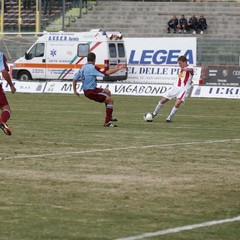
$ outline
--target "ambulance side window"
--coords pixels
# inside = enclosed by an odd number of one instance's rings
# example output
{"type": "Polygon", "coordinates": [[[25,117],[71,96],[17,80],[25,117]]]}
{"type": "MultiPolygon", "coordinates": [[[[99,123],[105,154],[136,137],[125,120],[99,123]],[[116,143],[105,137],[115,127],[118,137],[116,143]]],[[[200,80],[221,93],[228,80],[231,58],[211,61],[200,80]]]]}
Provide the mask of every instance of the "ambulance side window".
{"type": "Polygon", "coordinates": [[[28,59],[33,59],[31,58],[38,57],[43,57],[44,55],[45,44],[43,43],[38,43],[36,44],[35,44],[28,54],[28,58],[29,57],[28,59]]]}
{"type": "Polygon", "coordinates": [[[125,53],[124,44],[122,43],[118,43],[118,56],[121,57],[125,57],[125,53]]]}
{"type": "Polygon", "coordinates": [[[26,53],[25,56],[27,60],[31,59],[35,57],[43,57],[44,55],[45,44],[43,43],[39,43],[35,44],[31,50],[30,49],[29,53],[26,53]]]}
{"type": "Polygon", "coordinates": [[[116,58],[117,56],[116,45],[113,43],[111,43],[109,44],[110,58],[116,58]]]}
{"type": "Polygon", "coordinates": [[[80,57],[86,57],[88,55],[89,51],[89,44],[79,44],[78,46],[78,50],[77,55],[80,57]]]}

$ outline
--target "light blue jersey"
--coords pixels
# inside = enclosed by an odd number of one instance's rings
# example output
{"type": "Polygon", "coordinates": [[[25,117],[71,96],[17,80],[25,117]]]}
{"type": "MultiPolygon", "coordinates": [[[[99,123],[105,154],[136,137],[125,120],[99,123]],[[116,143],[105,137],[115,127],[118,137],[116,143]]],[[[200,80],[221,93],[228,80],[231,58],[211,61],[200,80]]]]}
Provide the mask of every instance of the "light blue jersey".
{"type": "Polygon", "coordinates": [[[3,57],[3,53],[1,51],[0,54],[0,72],[5,69],[4,61],[3,57]]]}
{"type": "Polygon", "coordinates": [[[105,75],[104,73],[100,72],[100,70],[91,63],[86,63],[88,64],[83,65],[81,69],[76,73],[73,79],[79,81],[77,80],[81,80],[82,82],[82,89],[83,91],[87,90],[91,90],[96,88],[97,86],[96,77],[104,77],[105,75]]]}

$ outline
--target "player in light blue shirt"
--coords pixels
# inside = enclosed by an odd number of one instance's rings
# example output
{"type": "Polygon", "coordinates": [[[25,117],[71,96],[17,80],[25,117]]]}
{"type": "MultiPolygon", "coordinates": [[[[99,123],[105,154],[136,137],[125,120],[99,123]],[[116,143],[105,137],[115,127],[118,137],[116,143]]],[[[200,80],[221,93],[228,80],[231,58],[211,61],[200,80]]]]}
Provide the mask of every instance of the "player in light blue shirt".
{"type": "Polygon", "coordinates": [[[92,90],[96,88],[97,86],[96,77],[103,77],[106,75],[101,72],[100,73],[100,69],[98,69],[91,63],[89,62],[83,66],[74,77],[75,80],[81,79],[82,83],[82,89],[83,91],[88,90],[92,90]]]}
{"type": "Polygon", "coordinates": [[[78,72],[74,77],[73,80],[73,89],[74,93],[78,96],[80,96],[78,92],[77,91],[77,81],[81,80],[82,82],[82,89],[84,93],[85,96],[90,99],[100,103],[104,102],[106,106],[106,114],[104,123],[104,127],[117,127],[117,125],[113,124],[112,121],[116,121],[118,120],[112,118],[113,106],[113,100],[111,96],[111,93],[109,89],[98,88],[97,85],[96,78],[99,77],[103,77],[106,75],[110,75],[126,67],[122,65],[114,69],[105,70],[105,69],[102,70],[95,66],[96,55],[92,52],[88,54],[87,58],[87,62],[78,72]]]}

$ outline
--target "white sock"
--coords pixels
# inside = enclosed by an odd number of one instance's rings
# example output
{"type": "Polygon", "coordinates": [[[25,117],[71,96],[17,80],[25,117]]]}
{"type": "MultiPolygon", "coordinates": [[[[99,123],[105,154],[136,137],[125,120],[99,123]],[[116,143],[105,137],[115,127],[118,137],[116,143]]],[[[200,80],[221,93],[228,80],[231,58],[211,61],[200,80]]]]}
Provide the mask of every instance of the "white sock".
{"type": "Polygon", "coordinates": [[[171,119],[176,113],[177,112],[179,108],[177,108],[174,106],[171,111],[168,117],[169,118],[171,119]]]}
{"type": "Polygon", "coordinates": [[[154,112],[153,113],[154,116],[156,116],[159,112],[163,104],[162,105],[160,101],[159,101],[155,108],[154,112]]]}

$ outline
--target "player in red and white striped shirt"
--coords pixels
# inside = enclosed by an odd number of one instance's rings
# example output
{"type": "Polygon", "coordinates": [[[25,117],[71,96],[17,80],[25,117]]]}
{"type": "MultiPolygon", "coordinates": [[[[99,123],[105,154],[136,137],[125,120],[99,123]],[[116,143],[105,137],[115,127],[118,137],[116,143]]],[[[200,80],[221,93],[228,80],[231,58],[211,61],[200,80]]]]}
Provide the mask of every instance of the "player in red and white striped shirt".
{"type": "Polygon", "coordinates": [[[194,72],[193,68],[189,67],[188,63],[187,62],[187,58],[184,56],[180,56],[178,59],[178,64],[181,69],[178,75],[178,77],[174,85],[163,97],[158,103],[154,110],[152,114],[154,118],[157,114],[158,114],[162,106],[167,102],[173,98],[177,98],[175,104],[166,120],[166,122],[171,122],[173,116],[175,115],[179,108],[182,102],[184,102],[188,92],[191,86],[194,73],[194,72]]]}

